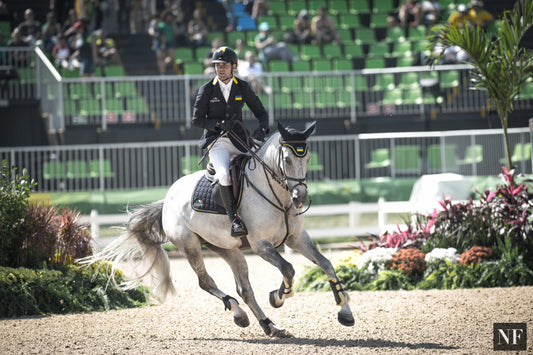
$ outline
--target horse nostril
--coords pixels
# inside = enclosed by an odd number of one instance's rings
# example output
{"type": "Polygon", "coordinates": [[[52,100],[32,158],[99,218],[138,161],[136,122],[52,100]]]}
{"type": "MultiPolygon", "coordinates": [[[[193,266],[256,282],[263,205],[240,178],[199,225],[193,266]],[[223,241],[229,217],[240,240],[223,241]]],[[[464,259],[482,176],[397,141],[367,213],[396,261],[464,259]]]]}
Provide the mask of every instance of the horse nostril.
{"type": "Polygon", "coordinates": [[[293,189],[291,195],[293,203],[297,208],[301,208],[306,201],[308,196],[307,189],[304,187],[299,185],[294,188],[293,189]]]}

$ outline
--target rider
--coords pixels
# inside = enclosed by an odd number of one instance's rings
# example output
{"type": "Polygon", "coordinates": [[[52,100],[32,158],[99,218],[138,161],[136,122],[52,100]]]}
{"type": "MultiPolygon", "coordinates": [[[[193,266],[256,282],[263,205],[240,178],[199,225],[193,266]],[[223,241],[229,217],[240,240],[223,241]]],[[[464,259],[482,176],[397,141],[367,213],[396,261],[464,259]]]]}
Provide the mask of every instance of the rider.
{"type": "Polygon", "coordinates": [[[236,214],[236,205],[232,190],[229,168],[231,154],[237,155],[248,150],[240,143],[249,144],[248,138],[249,134],[242,122],[242,109],[245,102],[259,121],[259,128],[254,132],[253,136],[256,140],[263,141],[268,133],[268,114],[260,100],[251,88],[248,82],[234,76],[233,73],[237,66],[238,60],[237,54],[230,47],[220,47],[213,53],[212,60],[217,76],[200,87],[194,104],[193,115],[193,124],[204,131],[199,143],[199,148],[209,148],[209,159],[216,171],[216,177],[219,181],[220,193],[225,210],[231,221],[231,235],[235,237],[247,235],[247,228],[236,214]],[[234,138],[236,134],[240,139],[234,138]]]}

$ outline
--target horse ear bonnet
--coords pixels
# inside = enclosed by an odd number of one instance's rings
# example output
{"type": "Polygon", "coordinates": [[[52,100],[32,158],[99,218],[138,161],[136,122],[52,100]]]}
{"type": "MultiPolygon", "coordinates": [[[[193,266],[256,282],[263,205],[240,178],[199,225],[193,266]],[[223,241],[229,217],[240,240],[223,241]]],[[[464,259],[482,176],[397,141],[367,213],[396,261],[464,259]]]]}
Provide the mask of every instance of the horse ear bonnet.
{"type": "Polygon", "coordinates": [[[303,131],[298,131],[293,128],[289,127],[286,128],[282,126],[280,122],[278,122],[278,130],[281,134],[280,143],[284,146],[290,148],[297,157],[302,157],[306,155],[308,148],[306,140],[314,130],[316,123],[315,121],[310,125],[303,131]]]}

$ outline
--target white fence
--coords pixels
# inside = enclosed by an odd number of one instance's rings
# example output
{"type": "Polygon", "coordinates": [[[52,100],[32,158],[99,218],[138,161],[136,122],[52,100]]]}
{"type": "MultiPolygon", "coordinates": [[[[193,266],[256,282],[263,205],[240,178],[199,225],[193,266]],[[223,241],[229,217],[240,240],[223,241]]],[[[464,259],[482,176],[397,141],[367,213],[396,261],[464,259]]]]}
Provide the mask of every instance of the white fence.
{"type": "MultiPolygon", "coordinates": [[[[348,225],[343,227],[333,227],[318,229],[307,229],[311,238],[327,238],[353,236],[380,235],[387,231],[398,230],[398,225],[388,224],[388,214],[404,214],[409,218],[411,214],[418,213],[427,213],[440,206],[435,201],[425,204],[416,203],[405,201],[387,202],[381,197],[377,203],[367,203],[351,202],[347,204],[321,205],[311,206],[305,214],[305,217],[343,215],[348,215],[348,225]],[[377,213],[377,225],[361,225],[361,215],[371,213],[377,213]]],[[[128,222],[129,218],[127,214],[121,214],[99,215],[97,210],[93,210],[89,216],[85,216],[80,219],[80,223],[90,225],[93,238],[99,238],[100,225],[122,225],[128,222]]]]}

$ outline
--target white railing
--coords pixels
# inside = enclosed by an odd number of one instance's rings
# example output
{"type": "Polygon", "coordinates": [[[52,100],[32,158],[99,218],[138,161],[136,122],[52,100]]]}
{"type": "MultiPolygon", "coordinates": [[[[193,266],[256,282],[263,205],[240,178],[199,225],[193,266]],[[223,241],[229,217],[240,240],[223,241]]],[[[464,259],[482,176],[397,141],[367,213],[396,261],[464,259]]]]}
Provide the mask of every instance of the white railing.
{"type": "MultiPolygon", "coordinates": [[[[342,215],[348,215],[348,225],[343,227],[338,227],[307,229],[311,238],[328,238],[354,236],[380,235],[388,231],[396,231],[402,226],[388,224],[388,214],[404,214],[408,217],[416,213],[428,213],[439,206],[436,202],[421,204],[407,201],[389,202],[380,197],[378,203],[367,203],[351,202],[347,204],[321,205],[316,205],[309,208],[305,215],[307,217],[342,215]],[[361,225],[361,214],[377,213],[377,225],[361,225]]],[[[90,215],[81,217],[78,223],[90,225],[92,238],[100,238],[99,230],[101,225],[123,225],[128,222],[129,218],[128,214],[121,214],[99,215],[97,210],[92,210],[90,215]]]]}
{"type": "MultiPolygon", "coordinates": [[[[467,176],[495,176],[501,173],[501,167],[506,164],[503,137],[500,129],[472,131],[418,132],[330,136],[312,136],[309,140],[309,148],[312,154],[307,177],[309,181],[335,181],[377,178],[383,179],[405,177],[417,177],[428,174],[452,172],[467,176]],[[376,152],[384,154],[387,159],[376,164],[376,152]],[[475,156],[469,157],[467,152],[476,152],[475,156]]],[[[68,191],[140,189],[169,186],[180,177],[193,171],[203,169],[205,162],[197,165],[203,153],[197,146],[197,141],[184,141],[56,146],[0,148],[0,160],[7,160],[8,164],[28,169],[31,177],[38,182],[37,191],[68,191]]],[[[512,149],[516,156],[515,163],[520,173],[531,174],[531,140],[528,128],[513,128],[508,131],[512,149]]]]}

